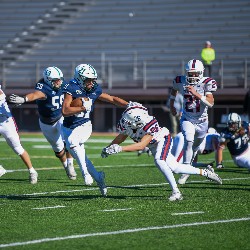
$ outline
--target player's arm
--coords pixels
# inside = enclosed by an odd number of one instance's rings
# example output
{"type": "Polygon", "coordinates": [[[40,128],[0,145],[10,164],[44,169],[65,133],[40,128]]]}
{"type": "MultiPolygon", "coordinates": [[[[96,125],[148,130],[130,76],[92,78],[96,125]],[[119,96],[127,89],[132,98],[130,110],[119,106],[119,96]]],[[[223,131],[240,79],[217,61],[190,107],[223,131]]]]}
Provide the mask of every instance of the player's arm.
{"type": "Polygon", "coordinates": [[[216,154],[215,152],[216,160],[217,168],[223,168],[223,151],[225,148],[227,143],[225,142],[220,142],[217,149],[216,154]]]}
{"type": "Polygon", "coordinates": [[[17,104],[21,104],[20,105],[26,102],[30,102],[40,99],[45,99],[47,98],[45,94],[41,91],[36,90],[36,91],[33,92],[25,95],[24,96],[20,96],[13,94],[12,93],[9,97],[9,102],[17,104]]]}
{"type": "Polygon", "coordinates": [[[149,144],[153,137],[152,135],[145,135],[141,140],[140,142],[124,146],[122,146],[122,151],[127,152],[131,152],[135,151],[142,150],[149,144]]]}
{"type": "Polygon", "coordinates": [[[206,92],[205,96],[202,95],[197,92],[192,85],[188,85],[190,86],[187,86],[187,90],[194,96],[202,102],[207,106],[211,108],[212,106],[213,108],[214,102],[214,98],[212,93],[210,92],[206,92]]]}
{"type": "Polygon", "coordinates": [[[103,93],[97,98],[102,101],[111,103],[119,107],[125,107],[127,106],[128,102],[118,97],[114,96],[112,96],[106,93],[103,93]]]}
{"type": "Polygon", "coordinates": [[[75,114],[80,113],[87,110],[86,109],[84,106],[76,107],[72,107],[70,106],[73,99],[71,94],[65,93],[64,96],[64,100],[62,106],[62,114],[64,117],[69,116],[71,116],[75,114]]]}

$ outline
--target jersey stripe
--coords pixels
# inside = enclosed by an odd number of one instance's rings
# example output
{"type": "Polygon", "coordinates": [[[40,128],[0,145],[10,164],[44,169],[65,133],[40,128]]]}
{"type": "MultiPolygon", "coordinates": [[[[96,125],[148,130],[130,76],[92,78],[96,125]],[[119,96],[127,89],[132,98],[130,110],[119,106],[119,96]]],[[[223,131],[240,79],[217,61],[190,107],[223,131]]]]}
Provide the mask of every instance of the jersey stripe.
{"type": "Polygon", "coordinates": [[[153,124],[158,123],[156,119],[154,119],[152,120],[143,127],[143,130],[146,131],[150,128],[153,124]]]}
{"type": "Polygon", "coordinates": [[[160,159],[165,161],[167,157],[169,152],[170,152],[170,148],[172,139],[170,133],[167,137],[166,135],[164,142],[161,154],[160,159]]]}

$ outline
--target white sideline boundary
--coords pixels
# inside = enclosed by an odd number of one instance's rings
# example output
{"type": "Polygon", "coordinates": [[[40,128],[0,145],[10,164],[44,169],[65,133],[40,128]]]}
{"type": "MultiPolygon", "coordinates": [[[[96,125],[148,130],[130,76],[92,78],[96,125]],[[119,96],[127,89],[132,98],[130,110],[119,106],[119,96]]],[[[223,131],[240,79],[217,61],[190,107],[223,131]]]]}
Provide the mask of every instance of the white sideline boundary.
{"type": "Polygon", "coordinates": [[[154,230],[159,230],[177,228],[188,227],[204,225],[218,224],[221,223],[228,223],[244,221],[249,221],[250,217],[246,217],[248,218],[238,218],[226,220],[220,220],[203,222],[199,222],[183,224],[169,225],[159,226],[140,228],[129,229],[123,230],[114,231],[106,232],[100,232],[88,234],[71,235],[62,237],[46,238],[28,241],[20,242],[16,242],[4,244],[0,244],[0,248],[3,248],[17,246],[21,246],[35,244],[39,244],[47,242],[58,241],[73,239],[77,239],[91,237],[99,236],[114,235],[132,233],[147,231],[154,230]]]}

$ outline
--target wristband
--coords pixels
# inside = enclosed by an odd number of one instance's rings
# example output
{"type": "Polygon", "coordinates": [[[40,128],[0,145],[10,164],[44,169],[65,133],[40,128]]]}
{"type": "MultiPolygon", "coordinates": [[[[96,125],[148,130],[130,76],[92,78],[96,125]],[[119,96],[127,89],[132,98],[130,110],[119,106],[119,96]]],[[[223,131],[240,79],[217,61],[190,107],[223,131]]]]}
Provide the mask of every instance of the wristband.
{"type": "Polygon", "coordinates": [[[211,108],[213,105],[212,103],[211,105],[211,103],[207,101],[206,96],[202,96],[201,99],[202,102],[206,105],[211,108]]]}

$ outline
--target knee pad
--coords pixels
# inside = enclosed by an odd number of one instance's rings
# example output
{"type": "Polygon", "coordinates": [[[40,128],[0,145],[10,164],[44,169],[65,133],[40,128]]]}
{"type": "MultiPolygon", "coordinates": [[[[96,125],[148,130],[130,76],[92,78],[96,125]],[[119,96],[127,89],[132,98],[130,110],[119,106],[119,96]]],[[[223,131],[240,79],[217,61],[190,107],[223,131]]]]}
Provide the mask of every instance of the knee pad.
{"type": "Polygon", "coordinates": [[[63,150],[59,152],[55,152],[55,156],[60,159],[61,158],[65,155],[65,149],[63,149],[63,150]]]}

